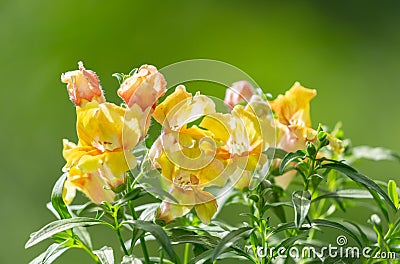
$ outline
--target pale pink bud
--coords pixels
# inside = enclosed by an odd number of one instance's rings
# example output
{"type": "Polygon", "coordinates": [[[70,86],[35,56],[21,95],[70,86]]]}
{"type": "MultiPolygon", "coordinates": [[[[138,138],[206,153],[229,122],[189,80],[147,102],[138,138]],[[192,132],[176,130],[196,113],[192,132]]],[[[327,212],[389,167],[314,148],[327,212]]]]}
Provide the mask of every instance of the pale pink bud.
{"type": "Polygon", "coordinates": [[[224,102],[227,105],[232,108],[235,105],[242,102],[248,102],[254,93],[254,90],[250,83],[246,81],[239,81],[234,83],[233,83],[231,87],[229,87],[226,91],[224,102]]]}
{"type": "Polygon", "coordinates": [[[81,106],[87,102],[96,101],[100,103],[104,103],[105,99],[99,83],[99,79],[94,71],[88,70],[85,69],[82,62],[78,62],[79,70],[71,71],[65,73],[61,75],[61,81],[67,84],[67,88],[69,95],[71,101],[77,106],[81,106]]]}

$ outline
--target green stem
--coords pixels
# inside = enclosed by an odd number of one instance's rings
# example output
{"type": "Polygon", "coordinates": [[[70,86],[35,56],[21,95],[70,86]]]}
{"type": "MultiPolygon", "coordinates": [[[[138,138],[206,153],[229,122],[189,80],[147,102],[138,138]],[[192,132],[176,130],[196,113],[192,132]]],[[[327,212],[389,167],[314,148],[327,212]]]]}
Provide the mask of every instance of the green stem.
{"type": "Polygon", "coordinates": [[[143,256],[144,254],[144,259],[146,264],[150,263],[149,255],[148,252],[145,240],[143,236],[143,234],[140,238],[140,243],[142,248],[143,256]]]}
{"type": "Polygon", "coordinates": [[[118,212],[119,208],[114,208],[113,217],[114,217],[115,229],[117,233],[118,238],[125,255],[129,255],[129,253],[126,248],[125,244],[120,231],[120,225],[118,221],[118,212]]]}
{"type": "Polygon", "coordinates": [[[78,242],[80,246],[80,248],[81,248],[90,255],[90,256],[96,263],[100,263],[99,259],[98,259],[97,255],[94,254],[90,248],[86,246],[83,242],[79,240],[79,242],[78,242]]]}
{"type": "Polygon", "coordinates": [[[188,243],[185,244],[184,257],[184,264],[188,264],[189,260],[190,244],[188,243]]]}
{"type": "Polygon", "coordinates": [[[131,185],[131,188],[133,188],[136,184],[144,175],[144,173],[140,172],[134,180],[131,185]]]}
{"type": "MultiPolygon", "coordinates": [[[[144,257],[145,263],[150,263],[150,260],[147,248],[145,239],[144,239],[143,235],[138,239],[140,239],[141,249],[142,247],[142,252],[144,257]]],[[[129,201],[128,204],[131,211],[132,217],[135,220],[137,220],[137,217],[136,212],[133,205],[131,201],[129,201]]],[[[135,227],[132,232],[131,247],[131,254],[133,251],[134,243],[135,243],[134,239],[137,234],[137,230],[135,227]]],[[[133,184],[132,187],[134,186],[133,184]]]]}
{"type": "Polygon", "coordinates": [[[164,256],[164,251],[162,250],[160,250],[160,262],[158,263],[163,264],[164,262],[163,263],[164,256]]]}

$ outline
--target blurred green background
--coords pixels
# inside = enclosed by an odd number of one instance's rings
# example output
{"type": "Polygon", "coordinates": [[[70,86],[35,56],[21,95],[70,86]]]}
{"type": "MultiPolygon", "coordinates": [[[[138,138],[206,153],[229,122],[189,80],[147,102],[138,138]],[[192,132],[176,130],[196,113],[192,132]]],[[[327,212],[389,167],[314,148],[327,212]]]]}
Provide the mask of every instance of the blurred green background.
{"type": "MultiPolygon", "coordinates": [[[[24,251],[29,234],[55,218],[44,207],[49,200],[50,193],[64,163],[61,153],[63,137],[76,141],[74,106],[69,102],[65,86],[60,81],[60,73],[77,68],[77,61],[83,60],[87,68],[95,70],[100,77],[108,101],[120,102],[115,94],[118,84],[112,72],[128,72],[134,67],[147,62],[161,68],[172,63],[189,59],[204,58],[220,60],[239,67],[253,78],[264,90],[276,95],[285,91],[297,80],[305,86],[318,89],[318,96],[312,103],[312,118],[315,125],[319,122],[332,126],[339,120],[343,122],[346,136],[352,139],[354,145],[384,146],[400,152],[400,102],[400,30],[400,1],[238,1],[234,0],[208,1],[117,1],[85,0],[53,1],[1,0],[0,5],[0,63],[2,100],[1,106],[1,122],[2,148],[0,164],[2,197],[0,201],[1,214],[1,230],[0,263],[26,263],[46,247],[46,243],[24,251]]],[[[399,164],[388,162],[363,162],[356,165],[361,171],[376,179],[394,179],[399,183],[399,164]]],[[[89,257],[74,249],[56,263],[91,263],[89,257]]],[[[113,234],[99,232],[112,243],[116,242],[113,234]]],[[[208,93],[205,86],[202,93],[208,93]]],[[[95,233],[102,228],[94,228],[95,233]]]]}

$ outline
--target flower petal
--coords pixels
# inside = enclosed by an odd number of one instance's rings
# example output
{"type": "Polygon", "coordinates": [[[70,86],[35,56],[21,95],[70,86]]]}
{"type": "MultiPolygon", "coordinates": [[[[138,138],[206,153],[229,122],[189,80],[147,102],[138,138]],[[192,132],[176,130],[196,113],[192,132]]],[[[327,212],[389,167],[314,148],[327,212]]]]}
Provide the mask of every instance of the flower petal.
{"type": "Polygon", "coordinates": [[[206,96],[196,93],[194,97],[189,93],[187,93],[185,88],[183,85],[179,85],[174,92],[165,99],[164,102],[157,106],[154,112],[153,117],[162,125],[168,128],[176,129],[180,128],[186,124],[191,122],[203,116],[208,114],[215,113],[215,105],[213,101],[206,96]]]}
{"type": "Polygon", "coordinates": [[[270,102],[271,107],[278,117],[279,122],[286,125],[296,124],[311,127],[310,108],[310,102],[316,95],[316,90],[312,89],[305,88],[299,84],[301,83],[296,82],[289,91],[286,92],[285,95],[280,95],[274,100],[270,102]]]}

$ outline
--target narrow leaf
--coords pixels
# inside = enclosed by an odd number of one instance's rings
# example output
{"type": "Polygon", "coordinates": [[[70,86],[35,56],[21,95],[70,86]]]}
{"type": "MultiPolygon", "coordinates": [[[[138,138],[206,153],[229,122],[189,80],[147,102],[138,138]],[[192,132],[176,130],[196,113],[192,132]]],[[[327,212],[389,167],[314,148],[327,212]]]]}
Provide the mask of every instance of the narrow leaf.
{"type": "Polygon", "coordinates": [[[105,246],[101,248],[101,249],[93,251],[94,254],[97,255],[99,260],[101,264],[114,264],[114,258],[113,249],[110,247],[105,246]]]}
{"type": "Polygon", "coordinates": [[[77,217],[69,219],[63,219],[52,222],[48,224],[38,231],[34,233],[32,233],[30,238],[26,244],[24,248],[28,248],[58,233],[72,228],[84,226],[91,226],[95,225],[104,224],[111,226],[111,225],[103,221],[102,221],[87,217],[77,217]]]}
{"type": "Polygon", "coordinates": [[[338,171],[344,174],[354,181],[362,184],[369,189],[371,189],[375,191],[381,195],[391,207],[395,210],[397,210],[397,209],[388,195],[372,180],[366,176],[360,173],[353,168],[343,163],[339,162],[335,162],[331,163],[323,164],[322,167],[323,168],[333,169],[338,171]]]}
{"type": "Polygon", "coordinates": [[[290,223],[281,224],[279,225],[269,233],[267,238],[275,234],[283,231],[292,229],[296,228],[296,226],[294,222],[290,222],[290,223]]]}
{"type": "Polygon", "coordinates": [[[378,205],[386,220],[389,222],[389,216],[387,208],[385,203],[382,201],[380,196],[375,192],[371,190],[370,192],[374,199],[378,205]]]}
{"type": "Polygon", "coordinates": [[[227,248],[231,246],[237,241],[242,238],[248,237],[253,231],[254,230],[250,227],[243,227],[232,231],[224,237],[221,240],[217,246],[215,247],[214,252],[212,257],[212,261],[215,261],[227,248]]]}
{"type": "Polygon", "coordinates": [[[70,214],[66,205],[64,202],[63,195],[62,196],[63,192],[64,183],[67,177],[67,173],[64,173],[57,181],[53,188],[51,196],[51,202],[53,206],[53,207],[58,213],[61,219],[64,219],[71,218],[71,214],[70,214]]]}
{"type": "Polygon", "coordinates": [[[49,264],[51,263],[69,249],[68,247],[64,247],[62,244],[54,243],[55,244],[51,244],[47,249],[47,250],[31,261],[30,260],[29,264],[49,264]]]}
{"type": "Polygon", "coordinates": [[[324,219],[316,219],[311,221],[313,225],[320,226],[328,227],[340,230],[344,232],[354,239],[361,247],[362,245],[362,244],[356,235],[349,229],[343,225],[339,223],[324,219]]]}
{"type": "Polygon", "coordinates": [[[172,245],[166,233],[160,226],[150,222],[147,222],[139,220],[126,220],[128,221],[123,221],[122,224],[131,224],[135,226],[137,228],[146,232],[150,233],[154,236],[170,257],[173,262],[177,262],[177,257],[172,247],[172,245]]]}
{"type": "Polygon", "coordinates": [[[356,199],[370,199],[374,197],[371,194],[368,190],[352,189],[348,189],[344,190],[340,190],[335,192],[330,192],[319,196],[313,199],[312,202],[314,202],[321,199],[333,198],[356,199]]]}
{"type": "Polygon", "coordinates": [[[396,208],[399,208],[399,195],[397,191],[397,189],[396,182],[392,180],[389,180],[388,185],[388,192],[389,196],[393,202],[396,208]]]}
{"type": "Polygon", "coordinates": [[[300,158],[303,159],[305,158],[306,154],[304,150],[297,150],[299,151],[287,153],[283,159],[280,166],[279,170],[280,174],[283,174],[285,167],[291,162],[295,160],[300,158]]]}
{"type": "Polygon", "coordinates": [[[285,150],[278,148],[272,148],[270,147],[263,153],[267,155],[268,159],[283,159],[287,153],[285,150]]]}
{"type": "Polygon", "coordinates": [[[294,206],[295,218],[295,224],[297,228],[300,228],[304,222],[309,210],[311,202],[311,194],[307,191],[297,191],[293,193],[292,197],[292,201],[294,206]]]}

